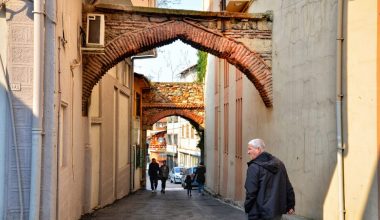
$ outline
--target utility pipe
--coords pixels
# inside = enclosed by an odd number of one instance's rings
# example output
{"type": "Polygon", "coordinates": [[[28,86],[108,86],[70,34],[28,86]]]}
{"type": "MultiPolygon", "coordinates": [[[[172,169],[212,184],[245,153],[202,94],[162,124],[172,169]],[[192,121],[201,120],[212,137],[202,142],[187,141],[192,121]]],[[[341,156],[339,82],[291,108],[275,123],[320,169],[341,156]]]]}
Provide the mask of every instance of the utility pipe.
{"type": "Polygon", "coordinates": [[[43,129],[43,98],[44,60],[44,35],[45,31],[44,27],[45,23],[44,21],[45,17],[44,6],[44,0],[34,0],[34,9],[33,13],[34,19],[34,45],[33,78],[33,105],[32,110],[33,114],[32,125],[32,145],[31,180],[30,199],[29,220],[38,220],[40,212],[41,182],[42,147],[43,129]]]}
{"type": "Polygon", "coordinates": [[[336,113],[337,135],[337,156],[338,190],[338,194],[339,220],[345,220],[345,206],[344,183],[344,163],[343,159],[344,149],[342,135],[342,102],[343,98],[342,89],[342,54],[343,42],[344,38],[343,37],[343,0],[338,0],[338,9],[337,32],[337,52],[336,77],[337,81],[336,90],[336,113]]]}

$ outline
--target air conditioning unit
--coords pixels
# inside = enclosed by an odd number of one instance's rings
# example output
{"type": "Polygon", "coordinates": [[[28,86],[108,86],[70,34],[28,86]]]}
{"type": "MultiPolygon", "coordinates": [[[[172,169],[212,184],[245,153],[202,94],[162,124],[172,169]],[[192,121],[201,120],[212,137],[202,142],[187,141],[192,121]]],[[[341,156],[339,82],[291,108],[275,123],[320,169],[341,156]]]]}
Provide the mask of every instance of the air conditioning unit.
{"type": "Polygon", "coordinates": [[[105,27],[104,16],[103,14],[88,14],[87,17],[87,24],[86,43],[86,47],[104,47],[104,31],[105,27]]]}

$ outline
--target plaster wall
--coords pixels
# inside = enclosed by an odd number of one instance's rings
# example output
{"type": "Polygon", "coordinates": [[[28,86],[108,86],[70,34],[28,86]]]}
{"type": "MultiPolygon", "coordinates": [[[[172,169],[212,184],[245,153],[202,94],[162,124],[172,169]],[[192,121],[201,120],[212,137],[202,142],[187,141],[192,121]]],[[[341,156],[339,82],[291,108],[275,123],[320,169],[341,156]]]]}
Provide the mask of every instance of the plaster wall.
{"type": "MultiPolygon", "coordinates": [[[[83,213],[82,207],[84,200],[84,153],[85,137],[86,119],[81,116],[81,105],[82,71],[81,66],[74,65],[81,62],[80,45],[80,36],[79,29],[82,24],[82,2],[74,0],[57,0],[56,31],[54,38],[56,40],[55,45],[55,54],[46,54],[46,57],[55,57],[56,66],[55,77],[55,92],[57,95],[56,111],[60,109],[59,115],[56,120],[58,137],[57,140],[57,159],[46,165],[47,168],[53,164],[57,164],[57,169],[49,172],[57,172],[58,177],[57,202],[57,219],[78,219],[83,213]]],[[[47,215],[45,219],[51,219],[56,216],[47,215]]]]}
{"type": "MultiPolygon", "coordinates": [[[[6,117],[4,125],[8,125],[7,130],[3,130],[5,138],[0,137],[3,153],[1,157],[5,162],[3,174],[0,178],[5,181],[3,187],[0,185],[0,190],[4,190],[0,194],[3,203],[2,208],[4,208],[1,218],[8,219],[19,218],[22,212],[27,216],[29,205],[31,158],[31,146],[32,100],[33,82],[32,78],[33,72],[33,17],[32,12],[33,3],[15,0],[8,2],[5,7],[5,14],[2,10],[0,21],[1,29],[0,34],[3,40],[0,44],[0,52],[4,67],[1,66],[0,74],[3,75],[2,71],[6,71],[9,82],[12,89],[11,100],[16,123],[12,125],[10,120],[10,115],[6,115],[6,117]],[[19,191],[17,170],[15,154],[15,145],[12,140],[12,126],[15,128],[20,159],[20,172],[22,179],[21,186],[23,190],[19,191]],[[19,199],[20,193],[23,198],[23,211],[21,207],[19,199]]],[[[10,114],[7,97],[3,96],[1,104],[5,114],[10,114]]],[[[6,95],[5,88],[5,82],[2,80],[0,87],[4,95],[6,95]]]]}
{"type": "MultiPolygon", "coordinates": [[[[261,138],[265,140],[267,147],[267,151],[280,158],[285,164],[296,193],[296,213],[316,219],[337,219],[337,189],[335,176],[336,160],[335,89],[336,25],[336,1],[271,1],[257,0],[251,6],[249,13],[273,11],[273,40],[272,63],[274,108],[266,108],[259,96],[257,90],[247,78],[243,75],[243,163],[241,169],[245,181],[246,162],[248,158],[246,154],[246,148],[248,141],[254,138],[261,138]]],[[[233,109],[236,89],[233,85],[234,80],[230,79],[229,101],[230,99],[229,130],[230,155],[234,155],[234,147],[235,133],[232,129],[235,116],[233,109]]],[[[213,129],[212,119],[214,111],[210,109],[206,106],[206,119],[207,125],[206,143],[208,167],[212,167],[214,163],[209,153],[214,146],[209,131],[213,129]]],[[[233,182],[229,181],[227,187],[226,197],[233,197],[233,182]]],[[[230,168],[227,172],[234,173],[233,162],[229,155],[228,160],[220,163],[228,162],[230,168]]],[[[208,187],[218,186],[211,176],[208,176],[208,187]]],[[[219,127],[223,127],[223,120],[220,120],[219,127]]],[[[207,82],[209,90],[213,83],[207,82]]],[[[222,140],[219,144],[219,150],[223,145],[222,140]]],[[[235,72],[234,68],[230,68],[230,72],[235,72]]],[[[212,172],[218,171],[216,166],[212,172]]],[[[210,99],[205,102],[210,104],[210,99]]]]}
{"type": "Polygon", "coordinates": [[[92,92],[89,115],[91,127],[90,132],[90,143],[86,152],[88,152],[86,163],[86,167],[90,172],[86,173],[87,185],[92,187],[87,188],[86,207],[86,213],[97,207],[102,207],[115,201],[129,194],[132,185],[131,172],[130,123],[131,113],[131,93],[130,80],[126,80],[126,77],[130,77],[128,62],[122,61],[109,70],[92,92]]]}
{"type": "Polygon", "coordinates": [[[346,84],[345,93],[345,108],[346,112],[345,117],[345,140],[346,144],[345,161],[345,183],[347,220],[360,219],[379,219],[378,174],[378,122],[378,103],[377,90],[379,86],[377,78],[377,64],[378,24],[377,18],[378,14],[378,1],[367,1],[347,1],[347,12],[345,16],[347,24],[345,29],[346,35],[345,39],[346,45],[346,72],[345,80],[346,84]]]}
{"type": "Polygon", "coordinates": [[[204,152],[205,164],[207,169],[206,182],[206,186],[210,191],[216,192],[216,187],[214,187],[216,183],[215,178],[217,175],[218,169],[213,162],[216,161],[214,150],[215,143],[214,138],[218,130],[214,129],[215,125],[215,116],[214,118],[215,110],[215,77],[216,71],[215,67],[216,57],[210,54],[208,54],[207,66],[207,70],[205,78],[204,97],[204,102],[207,103],[204,108],[205,108],[205,131],[204,138],[205,148],[204,152]]]}

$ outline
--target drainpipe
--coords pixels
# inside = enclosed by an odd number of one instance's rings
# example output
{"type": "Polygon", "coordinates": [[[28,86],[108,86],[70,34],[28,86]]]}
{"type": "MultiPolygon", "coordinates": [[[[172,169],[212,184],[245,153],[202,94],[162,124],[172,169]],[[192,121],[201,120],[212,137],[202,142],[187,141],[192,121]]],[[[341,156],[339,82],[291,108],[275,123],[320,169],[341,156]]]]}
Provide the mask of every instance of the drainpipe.
{"type": "Polygon", "coordinates": [[[44,0],[34,0],[34,9],[33,13],[34,17],[34,50],[33,83],[33,104],[32,111],[33,109],[32,130],[32,147],[31,178],[30,201],[29,220],[35,220],[39,219],[40,210],[41,184],[42,141],[43,135],[43,94],[44,59],[44,17],[45,13],[44,8],[44,0]]]}
{"type": "Polygon", "coordinates": [[[342,102],[343,98],[342,89],[342,60],[343,36],[343,0],[338,0],[338,10],[337,33],[337,59],[336,76],[337,80],[336,93],[337,97],[336,98],[336,114],[337,120],[336,118],[337,128],[337,154],[338,192],[339,197],[338,198],[339,216],[339,220],[345,220],[345,211],[344,178],[344,157],[343,159],[344,149],[342,135],[342,102]]]}

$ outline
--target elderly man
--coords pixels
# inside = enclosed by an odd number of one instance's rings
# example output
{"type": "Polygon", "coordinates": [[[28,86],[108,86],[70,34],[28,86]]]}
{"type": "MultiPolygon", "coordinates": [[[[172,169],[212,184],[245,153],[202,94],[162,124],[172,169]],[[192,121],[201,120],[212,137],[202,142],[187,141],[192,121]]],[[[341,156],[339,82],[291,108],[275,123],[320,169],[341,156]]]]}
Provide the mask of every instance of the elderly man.
{"type": "Polygon", "coordinates": [[[281,219],[282,214],[293,214],[295,205],[295,195],[287,174],[286,169],[282,161],[270,154],[264,151],[265,145],[263,140],[259,139],[253,139],[248,144],[248,154],[251,160],[248,163],[248,167],[245,185],[246,195],[244,206],[249,220],[276,219],[281,219]]]}

